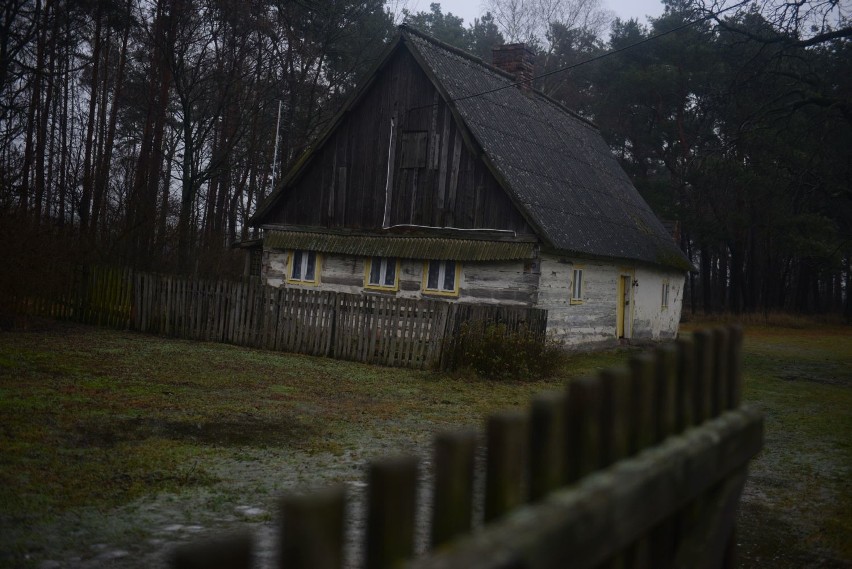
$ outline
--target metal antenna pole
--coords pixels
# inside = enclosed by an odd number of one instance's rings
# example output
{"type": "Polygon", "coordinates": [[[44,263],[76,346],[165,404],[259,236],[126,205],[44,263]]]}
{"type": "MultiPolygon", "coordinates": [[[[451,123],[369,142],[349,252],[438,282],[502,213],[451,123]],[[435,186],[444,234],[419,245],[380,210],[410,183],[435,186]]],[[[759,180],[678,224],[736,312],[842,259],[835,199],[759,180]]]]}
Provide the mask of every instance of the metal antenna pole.
{"type": "Polygon", "coordinates": [[[278,158],[279,137],[281,114],[282,102],[283,101],[279,100],[277,121],[276,126],[275,144],[274,151],[273,163],[272,168],[272,177],[271,190],[274,190],[275,186],[275,181],[278,158]]]}

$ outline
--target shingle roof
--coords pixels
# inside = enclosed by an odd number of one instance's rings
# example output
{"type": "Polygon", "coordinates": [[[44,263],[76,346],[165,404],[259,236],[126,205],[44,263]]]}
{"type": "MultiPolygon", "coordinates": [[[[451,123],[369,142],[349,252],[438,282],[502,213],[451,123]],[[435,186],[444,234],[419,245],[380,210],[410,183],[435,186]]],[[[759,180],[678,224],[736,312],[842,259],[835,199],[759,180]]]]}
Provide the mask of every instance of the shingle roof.
{"type": "Polygon", "coordinates": [[[583,255],[629,259],[687,269],[692,266],[662,224],[632,184],[596,128],[539,92],[526,94],[516,87],[511,87],[472,97],[477,94],[511,85],[513,79],[482,61],[403,25],[401,32],[403,38],[443,92],[483,151],[483,156],[497,173],[506,189],[539,232],[542,239],[556,250],[583,255]]]}
{"type": "Polygon", "coordinates": [[[461,261],[480,261],[523,260],[535,258],[537,251],[537,243],[527,241],[502,241],[441,237],[421,237],[359,234],[352,232],[324,232],[265,229],[264,240],[267,247],[281,249],[301,249],[357,256],[376,256],[434,260],[451,259],[461,261]]]}

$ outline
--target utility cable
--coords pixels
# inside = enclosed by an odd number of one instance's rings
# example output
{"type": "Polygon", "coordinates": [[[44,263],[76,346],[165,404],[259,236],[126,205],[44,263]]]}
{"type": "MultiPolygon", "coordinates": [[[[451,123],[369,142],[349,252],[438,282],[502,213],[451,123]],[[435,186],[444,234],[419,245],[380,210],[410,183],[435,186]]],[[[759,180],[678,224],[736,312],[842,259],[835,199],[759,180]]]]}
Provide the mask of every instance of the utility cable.
{"type": "Polygon", "coordinates": [[[456,102],[478,97],[527,83],[546,77],[569,70],[621,53],[670,34],[692,26],[715,18],[724,13],[748,4],[752,0],[744,0],[739,3],[714,13],[711,13],[704,17],[688,22],[664,32],[659,33],[628,45],[622,47],[564,67],[541,74],[530,79],[516,82],[485,91],[452,99],[448,102],[456,102]]]}

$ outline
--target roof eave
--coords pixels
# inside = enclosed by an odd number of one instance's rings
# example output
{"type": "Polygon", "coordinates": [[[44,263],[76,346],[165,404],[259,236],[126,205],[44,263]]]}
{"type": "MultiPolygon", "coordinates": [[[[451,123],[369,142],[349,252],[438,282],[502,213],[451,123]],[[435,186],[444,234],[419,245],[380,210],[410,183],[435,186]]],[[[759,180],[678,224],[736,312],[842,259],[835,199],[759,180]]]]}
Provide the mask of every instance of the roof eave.
{"type": "Polygon", "coordinates": [[[684,254],[677,258],[672,257],[672,262],[658,261],[652,261],[644,259],[604,255],[598,255],[564,249],[551,246],[544,246],[541,250],[543,254],[551,254],[555,256],[570,257],[624,264],[637,264],[693,273],[698,271],[695,267],[687,258],[684,254]]]}

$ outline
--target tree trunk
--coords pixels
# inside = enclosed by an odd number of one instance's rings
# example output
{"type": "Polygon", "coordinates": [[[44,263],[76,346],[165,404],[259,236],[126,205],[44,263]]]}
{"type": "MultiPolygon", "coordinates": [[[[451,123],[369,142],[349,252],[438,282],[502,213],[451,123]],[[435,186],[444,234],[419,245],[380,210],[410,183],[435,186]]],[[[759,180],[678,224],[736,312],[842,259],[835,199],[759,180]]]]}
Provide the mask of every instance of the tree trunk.
{"type": "Polygon", "coordinates": [[[149,268],[153,262],[150,253],[158,185],[158,177],[163,159],[162,142],[171,78],[168,66],[167,53],[173,49],[175,32],[173,18],[167,17],[164,5],[168,0],[158,0],[154,22],[152,54],[150,62],[149,103],[134,180],[131,199],[128,205],[129,227],[127,254],[131,263],[136,267],[149,268]]]}
{"type": "Polygon", "coordinates": [[[82,192],[79,209],[81,232],[81,236],[88,236],[88,231],[90,220],[90,213],[92,194],[92,155],[96,117],[97,94],[99,90],[99,75],[101,47],[101,35],[102,3],[98,2],[95,17],[94,43],[92,57],[92,64],[93,68],[89,98],[88,113],[83,170],[82,192]]]}
{"type": "MultiPolygon", "coordinates": [[[[37,222],[41,221],[45,188],[45,178],[46,170],[45,163],[47,144],[47,130],[53,104],[55,67],[56,63],[55,43],[56,44],[55,24],[51,24],[50,19],[52,15],[52,0],[48,0],[45,6],[42,26],[45,39],[40,39],[40,43],[48,43],[46,37],[50,33],[49,48],[46,50],[50,52],[47,68],[47,84],[45,90],[45,99],[39,111],[39,122],[36,137],[35,166],[35,181],[34,218],[37,222]]],[[[44,55],[42,61],[48,56],[44,55]]]]}
{"type": "Polygon", "coordinates": [[[41,0],[36,0],[33,16],[35,23],[35,33],[37,38],[36,63],[32,81],[30,103],[27,116],[24,154],[21,172],[19,196],[19,208],[22,213],[26,213],[29,208],[30,186],[30,174],[33,164],[35,151],[34,144],[35,125],[37,120],[37,111],[41,103],[41,95],[42,77],[44,66],[44,54],[45,50],[44,39],[44,31],[41,23],[42,9],[41,0]]]}
{"type": "MultiPolygon", "coordinates": [[[[101,211],[103,207],[102,203],[106,192],[113,151],[115,135],[117,126],[118,108],[124,82],[124,74],[126,63],[128,41],[130,30],[130,22],[128,18],[122,39],[122,43],[112,97],[112,102],[106,135],[95,180],[94,197],[94,203],[91,235],[94,240],[95,228],[98,224],[101,211]]],[[[131,8],[131,2],[128,0],[127,7],[128,15],[131,8]]],[[[106,96],[103,104],[106,105],[106,96]]]]}

